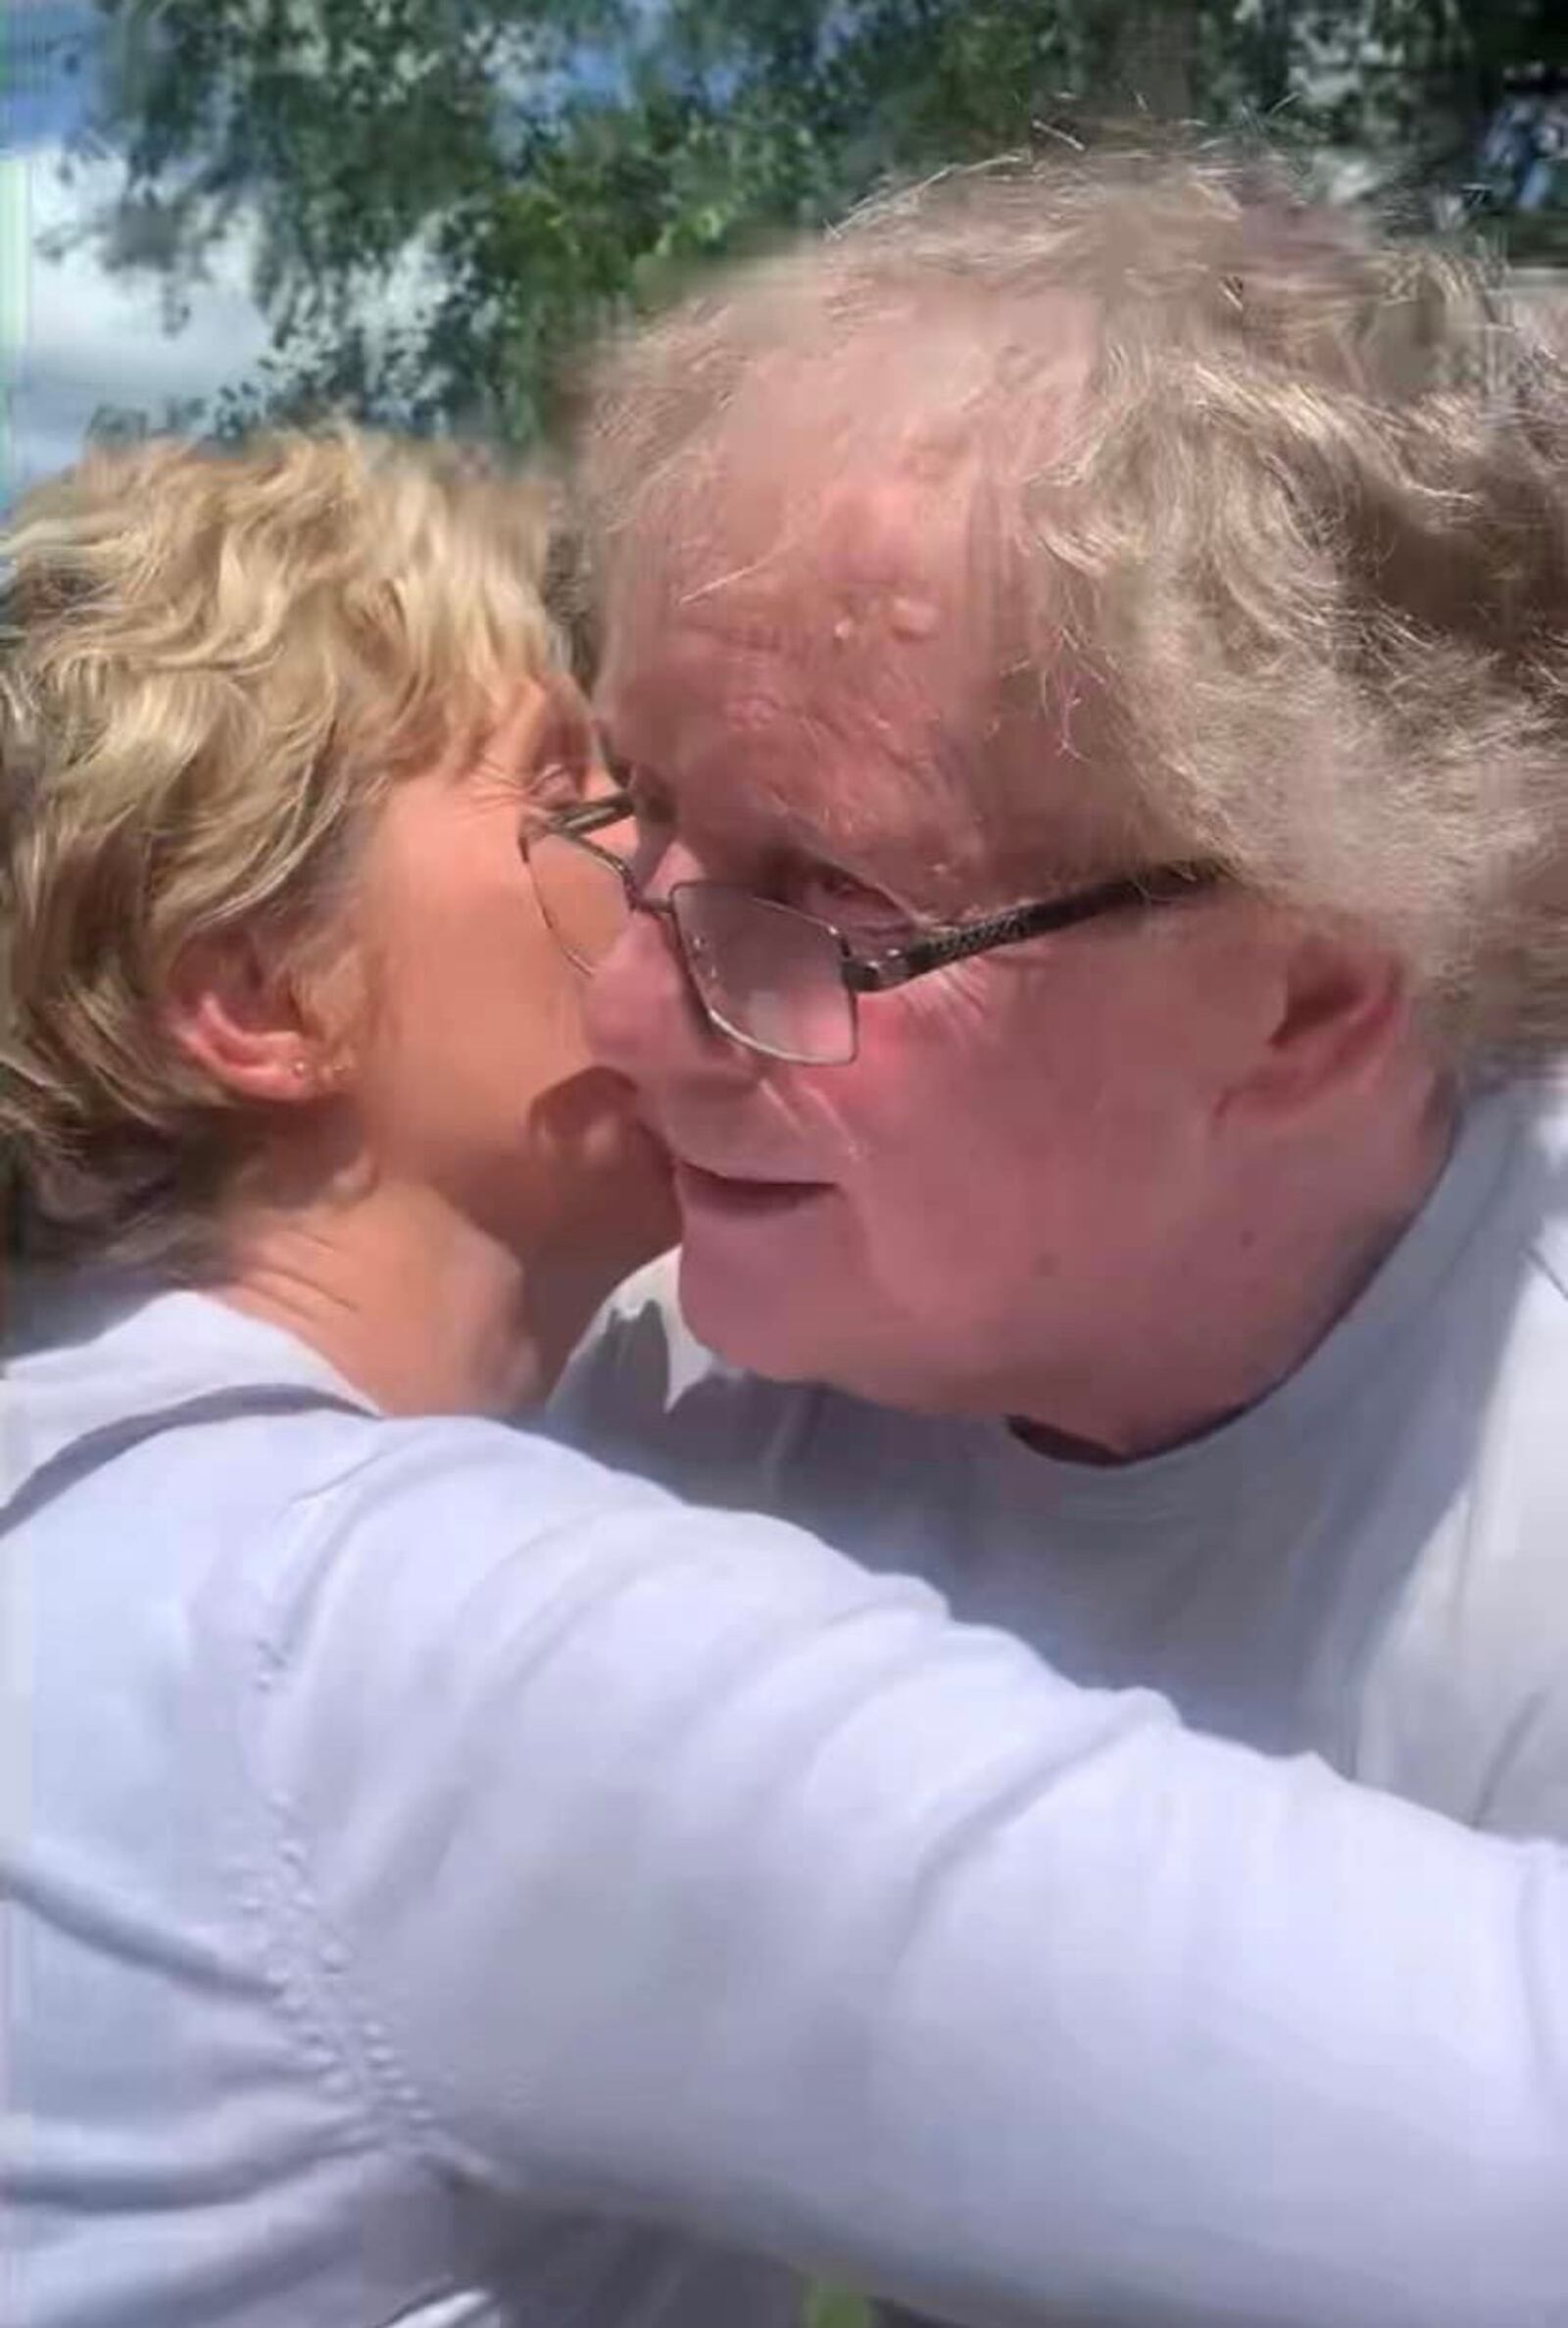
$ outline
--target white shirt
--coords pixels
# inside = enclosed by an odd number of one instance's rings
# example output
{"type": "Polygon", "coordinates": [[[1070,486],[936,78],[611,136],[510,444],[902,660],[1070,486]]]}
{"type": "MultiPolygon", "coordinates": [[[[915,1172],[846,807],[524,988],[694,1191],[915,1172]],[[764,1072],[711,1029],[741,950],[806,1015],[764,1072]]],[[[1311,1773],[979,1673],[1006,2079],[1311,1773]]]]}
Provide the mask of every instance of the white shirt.
{"type": "Polygon", "coordinates": [[[955,1625],[926,1585],[877,1577],[777,1521],[693,1510],[566,1450],[494,1424],[380,1418],[289,1337],[180,1294],[12,1370],[4,1386],[0,1541],[0,2318],[40,2328],[775,2328],[794,2308],[789,2274],[738,2253],[784,2257],[993,2328],[1050,2317],[1101,2328],[1562,2328],[1568,2309],[1568,1853],[1477,1835],[1329,1773],[1183,1732],[1159,1698],[1075,1689],[1004,1635],[955,1625]],[[186,1422],[114,1454],[95,1434],[219,1391],[262,1384],[350,1404],[186,1422]]]}
{"type": "Polygon", "coordinates": [[[1103,1469],[1032,1452],[1001,1422],[945,1422],[894,1412],[819,1388],[783,1387],[723,1367],[679,1323],[671,1263],[659,1263],[618,1294],[559,1395],[557,1427],[706,1503],[760,1507],[795,1518],[872,1565],[918,1570],[967,1618],[1006,1626],[1075,1680],[1158,1689],[1197,1726],[1277,1752],[1315,1751],[1344,1772],[1487,1829],[1568,1838],[1568,1091],[1553,1085],[1497,1094],[1474,1107],[1431,1201],[1356,1305],[1283,1387],[1223,1429],[1155,1459],[1103,1469]]]}

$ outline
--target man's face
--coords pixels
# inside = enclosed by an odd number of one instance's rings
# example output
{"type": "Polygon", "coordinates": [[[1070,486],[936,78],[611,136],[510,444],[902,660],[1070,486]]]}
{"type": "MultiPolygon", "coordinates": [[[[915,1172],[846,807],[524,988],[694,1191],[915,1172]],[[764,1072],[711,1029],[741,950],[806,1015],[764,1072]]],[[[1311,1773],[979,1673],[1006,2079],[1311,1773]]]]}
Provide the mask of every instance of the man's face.
{"type": "MultiPolygon", "coordinates": [[[[1214,1202],[1220,1080],[1234,982],[1220,917],[1200,906],[1111,918],[951,967],[858,1003],[858,1054],[848,1065],[787,1065],[740,1048],[705,1024],[663,928],[640,916],[595,977],[589,1027],[603,1057],[636,1082],[646,1113],[674,1152],[683,1220],[682,1302],[695,1332],[726,1358],[775,1377],[824,1379],[872,1398],[936,1411],[1019,1411],[1072,1429],[1088,1369],[1141,1322],[1214,1202]]],[[[785,557],[714,591],[677,590],[635,544],[616,594],[601,710],[611,750],[640,802],[640,869],[656,895],[677,878],[716,878],[826,917],[860,950],[896,942],[913,922],[956,920],[1144,863],[1107,863],[1083,797],[1096,778],[1044,718],[999,719],[985,655],[966,612],[960,538],[904,493],[842,493],[824,516],[810,566],[785,557]]]]}

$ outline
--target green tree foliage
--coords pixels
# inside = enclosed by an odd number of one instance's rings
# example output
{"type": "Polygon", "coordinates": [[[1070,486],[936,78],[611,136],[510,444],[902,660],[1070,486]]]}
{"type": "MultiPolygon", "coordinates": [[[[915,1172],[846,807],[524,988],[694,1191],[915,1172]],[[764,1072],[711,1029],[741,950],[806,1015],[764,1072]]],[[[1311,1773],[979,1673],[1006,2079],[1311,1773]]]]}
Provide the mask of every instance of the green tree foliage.
{"type": "Polygon", "coordinates": [[[889,176],[1153,117],[1396,148],[1422,169],[1464,155],[1511,59],[1549,52],[1545,0],[99,0],[107,38],[107,129],[127,157],[122,194],[103,231],[111,263],[161,268],[174,299],[240,213],[257,233],[258,289],[274,330],[272,359],[220,418],[331,404],[417,425],[473,425],[523,442],[547,420],[556,360],[605,318],[659,301],[704,261],[834,214],[889,176]]]}

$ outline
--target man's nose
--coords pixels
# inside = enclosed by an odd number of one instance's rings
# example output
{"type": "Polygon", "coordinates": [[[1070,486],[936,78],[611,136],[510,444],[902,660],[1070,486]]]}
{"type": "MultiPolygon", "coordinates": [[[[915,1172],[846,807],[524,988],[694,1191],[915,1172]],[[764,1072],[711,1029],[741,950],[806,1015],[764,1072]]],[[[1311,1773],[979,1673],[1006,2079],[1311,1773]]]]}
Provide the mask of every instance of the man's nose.
{"type": "Polygon", "coordinates": [[[647,1093],[698,1079],[710,1084],[715,1078],[739,1087],[755,1081],[760,1063],[753,1054],[713,1027],[700,1002],[679,953],[679,940],[665,916],[638,912],[586,982],[585,1016],[589,1041],[597,1057],[647,1093]]]}

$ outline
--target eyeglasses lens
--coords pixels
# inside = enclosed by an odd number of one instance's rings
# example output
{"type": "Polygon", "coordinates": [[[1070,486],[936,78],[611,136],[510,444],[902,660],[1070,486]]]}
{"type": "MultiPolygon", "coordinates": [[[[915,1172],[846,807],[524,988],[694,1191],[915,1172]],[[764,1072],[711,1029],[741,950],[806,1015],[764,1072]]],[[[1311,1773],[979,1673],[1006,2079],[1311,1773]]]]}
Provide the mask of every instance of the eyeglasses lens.
{"type": "Polygon", "coordinates": [[[678,883],[670,897],[691,974],[711,1016],[722,1030],[767,1055],[802,1064],[844,1064],[855,1056],[856,1030],[853,1002],[842,977],[840,946],[832,930],[808,916],[719,883],[678,883]]]}

